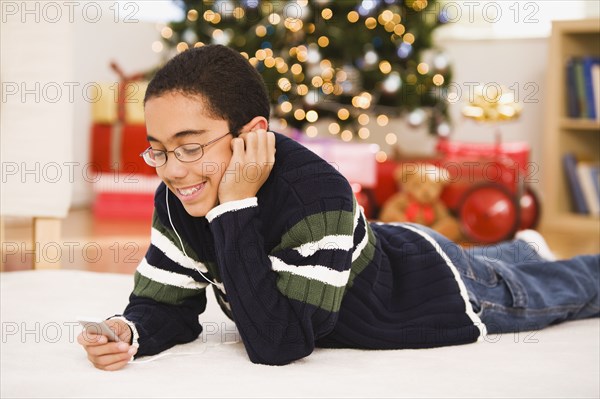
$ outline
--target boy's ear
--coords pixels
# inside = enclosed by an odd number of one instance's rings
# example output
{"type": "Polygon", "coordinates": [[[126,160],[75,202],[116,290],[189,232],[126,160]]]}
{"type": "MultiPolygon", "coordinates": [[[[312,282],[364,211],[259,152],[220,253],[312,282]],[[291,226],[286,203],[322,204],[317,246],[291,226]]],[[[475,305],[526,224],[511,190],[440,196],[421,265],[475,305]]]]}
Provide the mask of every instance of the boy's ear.
{"type": "Polygon", "coordinates": [[[240,132],[240,133],[244,133],[252,131],[260,130],[260,129],[264,130],[268,130],[268,123],[267,119],[261,116],[256,116],[258,117],[255,117],[249,122],[245,125],[243,127],[240,132]]]}

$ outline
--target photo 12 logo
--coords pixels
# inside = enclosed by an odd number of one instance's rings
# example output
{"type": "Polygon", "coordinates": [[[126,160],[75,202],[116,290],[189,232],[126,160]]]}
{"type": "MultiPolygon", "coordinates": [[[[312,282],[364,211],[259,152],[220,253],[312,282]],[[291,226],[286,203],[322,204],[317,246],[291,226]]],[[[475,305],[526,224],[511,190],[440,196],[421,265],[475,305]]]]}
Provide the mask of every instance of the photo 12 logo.
{"type": "Polygon", "coordinates": [[[539,103],[538,95],[540,85],[536,82],[514,82],[508,86],[504,86],[497,82],[470,82],[450,82],[447,87],[435,87],[429,94],[434,96],[442,100],[446,100],[451,104],[471,102],[475,100],[477,93],[480,92],[482,99],[488,103],[497,103],[503,94],[511,94],[514,102],[521,102],[527,104],[535,104],[539,103]]]}
{"type": "Polygon", "coordinates": [[[528,1],[445,1],[436,4],[433,8],[425,12],[428,13],[435,12],[443,23],[459,23],[463,24],[472,23],[486,23],[491,24],[503,22],[522,23],[532,24],[541,22],[538,18],[540,14],[540,2],[528,1]]]}
{"type": "Polygon", "coordinates": [[[0,163],[0,180],[2,184],[19,182],[23,184],[30,183],[50,183],[67,182],[72,184],[79,179],[89,183],[115,183],[131,185],[137,185],[141,183],[138,164],[129,162],[125,163],[113,163],[113,172],[103,172],[98,164],[94,163],[64,162],[18,162],[8,161],[0,163]]]}
{"type": "Polygon", "coordinates": [[[116,104],[119,100],[119,95],[123,96],[122,101],[127,104],[136,103],[141,103],[140,95],[143,95],[146,87],[136,82],[128,82],[126,86],[117,82],[110,84],[101,84],[97,82],[85,82],[65,81],[61,82],[53,81],[1,81],[2,103],[6,104],[11,103],[57,103],[63,101],[70,103],[81,101],[88,103],[111,102],[116,104]],[[121,94],[123,87],[127,88],[123,94],[121,94]]]}
{"type": "Polygon", "coordinates": [[[102,243],[93,241],[84,243],[64,241],[65,242],[47,242],[42,245],[40,242],[28,243],[30,242],[3,241],[0,250],[2,263],[5,264],[11,259],[20,260],[21,264],[27,262],[29,257],[33,257],[33,260],[37,263],[60,264],[72,264],[82,261],[89,264],[101,262],[101,261],[111,263],[139,264],[143,257],[145,252],[137,242],[121,242],[115,241],[111,243],[102,243]]]}
{"type": "Polygon", "coordinates": [[[34,343],[38,344],[43,342],[48,343],[57,343],[61,341],[70,343],[74,343],[78,332],[78,323],[73,321],[57,322],[52,321],[48,322],[29,322],[3,321],[1,324],[1,340],[3,344],[14,342],[29,343],[34,343]]]}
{"type": "Polygon", "coordinates": [[[140,9],[138,3],[133,1],[127,2],[63,1],[61,2],[47,1],[1,1],[1,23],[13,22],[28,23],[57,23],[64,22],[73,23],[77,21],[82,21],[88,23],[98,23],[104,16],[111,17],[114,22],[133,23],[140,22],[136,17],[140,9]]]}

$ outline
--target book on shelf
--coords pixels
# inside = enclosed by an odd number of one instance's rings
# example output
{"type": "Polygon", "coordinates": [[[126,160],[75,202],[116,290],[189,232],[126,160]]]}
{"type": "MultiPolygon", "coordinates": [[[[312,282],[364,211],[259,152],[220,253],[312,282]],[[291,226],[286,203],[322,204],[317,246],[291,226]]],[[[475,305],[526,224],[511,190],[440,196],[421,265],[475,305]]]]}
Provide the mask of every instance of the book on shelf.
{"type": "Polygon", "coordinates": [[[578,117],[580,113],[580,109],[579,98],[577,95],[575,73],[575,60],[571,58],[567,60],[566,71],[566,90],[567,112],[568,117],[573,118],[578,117]]]}
{"type": "Polygon", "coordinates": [[[589,214],[596,216],[600,215],[600,182],[598,182],[599,175],[598,172],[600,168],[600,164],[596,163],[586,162],[579,161],[577,165],[577,172],[585,202],[589,211],[589,214]]]}
{"type": "Polygon", "coordinates": [[[600,57],[588,56],[582,57],[573,57],[567,60],[566,67],[566,86],[567,116],[571,118],[578,118],[600,120],[600,57]]]}
{"type": "Polygon", "coordinates": [[[565,175],[567,182],[572,204],[572,211],[576,213],[596,216],[600,216],[600,162],[579,161],[573,153],[568,152],[563,155],[563,166],[565,175]]]}
{"type": "Polygon", "coordinates": [[[600,196],[600,164],[597,163],[590,168],[590,170],[592,177],[592,182],[594,186],[595,191],[597,194],[599,198],[600,196]]]}
{"type": "Polygon", "coordinates": [[[577,159],[573,153],[565,153],[563,156],[563,165],[568,185],[574,212],[582,214],[587,214],[588,210],[578,176],[577,171],[577,159]]]}
{"type": "Polygon", "coordinates": [[[591,67],[591,75],[592,87],[594,103],[593,109],[595,110],[595,119],[600,119],[600,57],[591,67]]]}

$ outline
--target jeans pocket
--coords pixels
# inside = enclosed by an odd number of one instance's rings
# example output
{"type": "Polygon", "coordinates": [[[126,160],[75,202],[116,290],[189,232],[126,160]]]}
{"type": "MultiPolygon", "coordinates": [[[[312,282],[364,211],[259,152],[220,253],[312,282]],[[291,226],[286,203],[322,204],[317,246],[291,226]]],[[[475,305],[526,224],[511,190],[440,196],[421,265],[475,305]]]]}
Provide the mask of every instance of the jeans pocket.
{"type": "Polygon", "coordinates": [[[510,269],[510,268],[504,266],[504,264],[499,262],[499,263],[494,264],[494,269],[497,274],[506,286],[511,295],[512,299],[512,308],[526,308],[528,304],[528,299],[526,290],[524,286],[520,284],[518,279],[510,269]]]}
{"type": "Polygon", "coordinates": [[[493,267],[486,263],[482,262],[467,262],[466,267],[460,269],[460,273],[465,277],[487,287],[493,287],[497,286],[499,282],[499,278],[496,272],[493,267]]]}

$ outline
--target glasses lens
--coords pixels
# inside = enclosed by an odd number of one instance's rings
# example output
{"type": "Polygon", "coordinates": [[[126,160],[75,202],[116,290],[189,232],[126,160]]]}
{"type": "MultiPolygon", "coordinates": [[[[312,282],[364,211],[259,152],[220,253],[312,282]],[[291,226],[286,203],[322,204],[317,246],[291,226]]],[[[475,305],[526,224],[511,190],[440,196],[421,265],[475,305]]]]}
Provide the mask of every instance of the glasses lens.
{"type": "Polygon", "coordinates": [[[147,151],[143,153],[143,158],[146,163],[150,166],[155,167],[160,166],[165,163],[166,159],[166,154],[162,151],[158,150],[148,149],[147,151]]]}
{"type": "Polygon", "coordinates": [[[174,152],[176,156],[180,161],[185,162],[191,162],[195,161],[199,159],[203,156],[203,150],[202,145],[198,144],[187,144],[176,148],[174,152]]]}
{"type": "Polygon", "coordinates": [[[145,151],[142,155],[142,156],[144,160],[149,166],[156,167],[156,163],[151,154],[151,151],[145,151]]]}
{"type": "Polygon", "coordinates": [[[167,159],[167,155],[164,151],[156,150],[151,150],[150,153],[153,160],[156,166],[161,166],[165,163],[167,159]]]}

